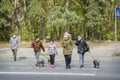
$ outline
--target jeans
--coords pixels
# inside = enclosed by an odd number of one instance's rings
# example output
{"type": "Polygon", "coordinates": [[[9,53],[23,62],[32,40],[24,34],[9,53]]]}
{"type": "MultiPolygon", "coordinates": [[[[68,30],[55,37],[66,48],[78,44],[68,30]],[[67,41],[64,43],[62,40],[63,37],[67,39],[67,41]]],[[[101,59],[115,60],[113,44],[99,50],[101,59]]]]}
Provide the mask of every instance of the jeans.
{"type": "Polygon", "coordinates": [[[65,59],[66,67],[69,66],[70,66],[71,62],[71,54],[69,55],[64,55],[65,59]]]}
{"type": "Polygon", "coordinates": [[[79,61],[80,65],[84,65],[84,54],[79,54],[79,61]]]}
{"type": "Polygon", "coordinates": [[[40,51],[36,51],[38,52],[35,52],[36,62],[38,65],[40,63],[39,59],[40,53],[40,51]]]}
{"type": "Polygon", "coordinates": [[[50,55],[50,61],[51,65],[54,65],[55,59],[55,54],[51,54],[53,55],[50,55]]]}

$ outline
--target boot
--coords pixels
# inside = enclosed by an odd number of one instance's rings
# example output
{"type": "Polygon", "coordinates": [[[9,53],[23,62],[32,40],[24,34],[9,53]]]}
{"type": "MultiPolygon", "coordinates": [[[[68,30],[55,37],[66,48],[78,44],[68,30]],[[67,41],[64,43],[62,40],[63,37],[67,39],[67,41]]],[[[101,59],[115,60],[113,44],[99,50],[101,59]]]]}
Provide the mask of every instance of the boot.
{"type": "Polygon", "coordinates": [[[80,68],[83,68],[84,66],[85,65],[80,65],[80,68]]]}
{"type": "Polygon", "coordinates": [[[14,61],[16,61],[16,57],[14,57],[14,61]]]}

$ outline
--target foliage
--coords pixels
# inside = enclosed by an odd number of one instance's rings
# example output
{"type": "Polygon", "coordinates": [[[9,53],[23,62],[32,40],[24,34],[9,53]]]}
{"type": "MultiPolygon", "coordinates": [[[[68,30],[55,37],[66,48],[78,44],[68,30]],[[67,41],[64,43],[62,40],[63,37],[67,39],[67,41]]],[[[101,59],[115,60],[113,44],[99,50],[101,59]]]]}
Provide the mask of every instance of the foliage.
{"type": "Polygon", "coordinates": [[[9,39],[10,35],[10,31],[8,30],[11,30],[12,18],[12,16],[13,12],[12,14],[13,7],[12,0],[1,0],[0,3],[0,40],[3,41],[1,40],[6,41],[9,39]]]}
{"type": "MultiPolygon", "coordinates": [[[[72,34],[72,39],[76,39],[78,33],[79,34],[83,34],[84,38],[90,40],[114,40],[114,15],[114,10],[116,5],[120,6],[120,0],[69,0],[68,11],[67,13],[66,10],[66,1],[68,0],[25,0],[27,5],[26,7],[27,9],[26,16],[25,20],[21,23],[22,29],[22,40],[26,40],[28,41],[33,40],[35,36],[40,36],[41,39],[50,38],[48,39],[57,40],[61,40],[65,31],[70,32],[68,33],[72,34]]],[[[0,41],[8,41],[11,35],[15,34],[13,33],[18,33],[18,30],[14,23],[14,4],[15,4],[14,0],[0,0],[0,41]]],[[[120,23],[120,19],[117,19],[118,35],[118,40],[120,40],[120,27],[119,29],[120,23]]],[[[21,10],[20,13],[23,13],[23,4],[24,0],[17,0],[19,1],[20,9],[21,10]]]]}

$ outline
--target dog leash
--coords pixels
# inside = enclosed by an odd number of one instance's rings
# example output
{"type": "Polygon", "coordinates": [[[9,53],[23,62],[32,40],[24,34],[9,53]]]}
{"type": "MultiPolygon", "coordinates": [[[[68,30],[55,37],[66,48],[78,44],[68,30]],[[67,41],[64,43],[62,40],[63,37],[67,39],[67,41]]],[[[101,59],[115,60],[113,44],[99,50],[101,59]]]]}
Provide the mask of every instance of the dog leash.
{"type": "Polygon", "coordinates": [[[95,57],[91,54],[90,50],[88,53],[89,53],[91,57],[95,60],[95,57]]]}
{"type": "Polygon", "coordinates": [[[46,58],[46,59],[50,60],[47,56],[49,55],[45,53],[40,54],[46,58]]]}

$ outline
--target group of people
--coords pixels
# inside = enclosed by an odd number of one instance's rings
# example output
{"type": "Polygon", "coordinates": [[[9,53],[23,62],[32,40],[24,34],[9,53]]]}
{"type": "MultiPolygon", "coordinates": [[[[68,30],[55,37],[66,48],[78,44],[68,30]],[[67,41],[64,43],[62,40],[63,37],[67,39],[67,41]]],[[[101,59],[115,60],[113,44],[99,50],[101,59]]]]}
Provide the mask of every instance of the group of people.
{"type": "MultiPolygon", "coordinates": [[[[64,35],[63,39],[61,44],[63,49],[63,53],[65,60],[66,69],[70,69],[71,67],[71,60],[72,56],[73,46],[75,44],[77,46],[77,50],[79,57],[80,68],[84,67],[84,58],[85,52],[89,51],[89,47],[85,40],[79,35],[78,36],[75,42],[74,44],[73,42],[71,38],[71,35],[70,34],[66,32],[64,35]]],[[[44,53],[45,51],[45,49],[42,43],[39,38],[40,37],[36,37],[34,41],[32,42],[31,46],[34,50],[34,52],[36,60],[36,66],[39,66],[40,65],[40,61],[39,56],[40,58],[41,49],[44,53]]],[[[55,67],[55,57],[58,53],[57,48],[54,42],[52,41],[51,41],[48,47],[48,52],[50,59],[50,67],[53,68],[55,67]]],[[[19,43],[19,41],[16,36],[15,34],[10,40],[10,47],[13,53],[14,59],[14,61],[16,61],[17,51],[19,43]]]]}

